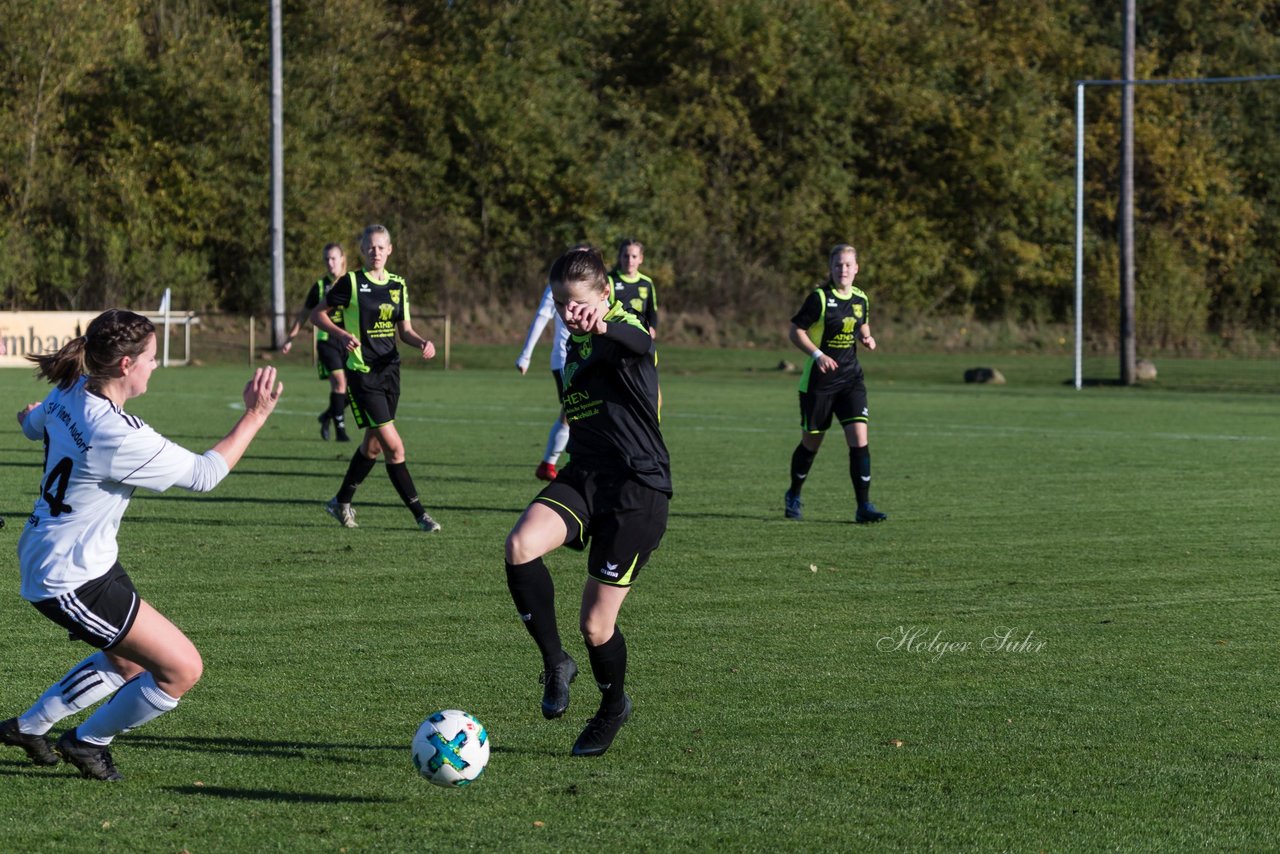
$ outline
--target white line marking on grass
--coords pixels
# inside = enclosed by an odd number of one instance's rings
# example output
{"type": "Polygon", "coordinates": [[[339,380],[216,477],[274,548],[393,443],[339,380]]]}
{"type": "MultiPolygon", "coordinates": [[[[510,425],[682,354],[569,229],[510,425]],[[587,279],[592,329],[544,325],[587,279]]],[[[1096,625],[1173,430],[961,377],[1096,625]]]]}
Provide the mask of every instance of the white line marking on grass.
{"type": "MultiPolygon", "coordinates": [[[[932,427],[913,422],[911,429],[898,429],[891,425],[877,424],[879,429],[898,437],[961,438],[977,435],[990,436],[1016,436],[1023,435],[1059,438],[1154,439],[1177,441],[1267,442],[1276,440],[1271,436],[1251,436],[1231,434],[1204,434],[1161,432],[1143,432],[1139,430],[1096,430],[1067,428],[948,424],[932,427]]],[[[664,428],[674,422],[682,430],[697,432],[747,433],[751,434],[784,433],[793,426],[791,420],[779,416],[772,420],[779,426],[761,427],[715,424],[704,425],[685,422],[742,420],[743,416],[708,413],[671,413],[663,416],[664,428]]],[[[405,414],[404,409],[450,409],[444,406],[429,404],[403,404],[396,420],[446,424],[494,424],[493,419],[414,415],[405,414]]],[[[515,407],[495,405],[468,405],[471,411],[481,410],[510,414],[514,412],[536,413],[548,419],[556,417],[556,410],[539,407],[515,407]]],[[[280,415],[315,418],[315,412],[276,408],[280,415]]],[[[502,424],[516,426],[541,426],[544,421],[516,420],[504,419],[502,424]]],[[[244,407],[242,402],[233,402],[228,407],[240,412],[244,407]]]]}

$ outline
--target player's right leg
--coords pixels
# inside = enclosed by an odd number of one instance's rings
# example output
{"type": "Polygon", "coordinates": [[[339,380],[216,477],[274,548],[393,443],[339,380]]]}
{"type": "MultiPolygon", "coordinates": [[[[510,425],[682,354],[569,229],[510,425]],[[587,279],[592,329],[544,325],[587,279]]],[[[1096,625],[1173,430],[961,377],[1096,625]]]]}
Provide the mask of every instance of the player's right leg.
{"type": "MultiPolygon", "coordinates": [[[[569,685],[576,677],[578,669],[575,661],[563,648],[556,619],[554,586],[550,573],[543,560],[544,555],[566,543],[570,537],[570,528],[562,514],[582,517],[583,510],[574,511],[571,507],[580,503],[569,495],[561,494],[561,499],[541,500],[548,492],[567,493],[564,483],[553,483],[527,507],[509,534],[505,545],[506,575],[509,591],[523,624],[538,647],[544,665],[539,680],[544,687],[541,707],[544,717],[551,719],[564,715],[569,701],[569,685]]],[[[580,537],[581,525],[575,524],[574,538],[580,537]]]]}
{"type": "Polygon", "coordinates": [[[347,403],[347,391],[346,374],[344,369],[339,368],[330,372],[330,394],[329,415],[334,425],[336,442],[349,442],[350,438],[346,431],[344,411],[347,403]]]}
{"type": "Polygon", "coordinates": [[[784,518],[798,520],[803,518],[801,496],[802,490],[832,418],[831,399],[829,395],[822,395],[809,392],[799,392],[801,423],[801,438],[792,455],[790,466],[790,485],[784,496],[784,518]]]}
{"type": "MultiPolygon", "coordinates": [[[[380,407],[385,406],[385,401],[382,395],[375,390],[366,391],[357,374],[344,379],[348,388],[348,397],[356,426],[365,431],[364,439],[353,454],[337,494],[325,504],[325,510],[346,528],[358,528],[352,501],[356,491],[376,465],[376,459],[381,450],[381,446],[373,429],[376,425],[380,407]]],[[[390,421],[390,414],[384,414],[383,420],[390,421]]]]}
{"type": "Polygon", "coordinates": [[[60,761],[47,734],[57,722],[80,712],[112,694],[142,669],[134,665],[117,667],[104,651],[99,650],[76,664],[57,682],[50,686],[32,706],[20,716],[0,722],[0,743],[21,747],[36,765],[54,765],[60,761]]]}

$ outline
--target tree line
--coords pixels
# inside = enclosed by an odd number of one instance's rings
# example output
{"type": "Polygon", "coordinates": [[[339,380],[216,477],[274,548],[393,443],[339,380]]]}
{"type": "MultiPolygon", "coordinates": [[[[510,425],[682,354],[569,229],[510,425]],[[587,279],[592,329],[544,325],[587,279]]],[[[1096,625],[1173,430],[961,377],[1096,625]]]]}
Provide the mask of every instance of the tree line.
{"type": "MultiPolygon", "coordinates": [[[[624,235],[641,239],[666,314],[680,319],[684,334],[728,341],[775,335],[802,297],[825,273],[827,247],[849,240],[861,251],[861,277],[878,316],[906,323],[931,316],[1045,325],[1070,321],[1074,296],[1074,80],[1120,76],[1121,4],[1089,0],[646,0],[433,0],[288,0],[283,4],[287,288],[292,308],[321,271],[320,249],[336,239],[352,257],[363,225],[387,224],[397,247],[389,266],[409,279],[419,310],[451,312],[463,325],[494,333],[533,308],[552,258],[583,239],[608,250],[624,235]]],[[[0,0],[6,27],[0,31],[0,258],[4,309],[85,309],[152,306],[169,287],[179,308],[263,313],[270,308],[269,5],[258,0],[0,0]]],[[[1139,88],[1136,99],[1136,186],[1139,338],[1144,347],[1185,347],[1209,337],[1280,332],[1280,145],[1280,82],[1249,85],[1139,88]]],[[[1280,3],[1269,0],[1138,3],[1138,77],[1191,77],[1280,73],[1280,3]]],[[[1086,149],[1086,326],[1101,343],[1115,334],[1118,292],[1117,208],[1119,91],[1089,92],[1086,149]]]]}

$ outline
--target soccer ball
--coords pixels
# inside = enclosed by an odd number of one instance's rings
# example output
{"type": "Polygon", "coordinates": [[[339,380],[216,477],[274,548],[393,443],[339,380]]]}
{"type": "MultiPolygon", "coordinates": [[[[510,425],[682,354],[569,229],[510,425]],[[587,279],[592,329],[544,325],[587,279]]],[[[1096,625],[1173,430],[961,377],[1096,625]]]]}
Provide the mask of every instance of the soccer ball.
{"type": "Polygon", "coordinates": [[[444,787],[459,787],[469,785],[481,775],[488,761],[490,749],[488,735],[483,725],[471,714],[458,710],[444,710],[435,713],[421,724],[412,742],[413,761],[420,775],[432,783],[444,787]]]}

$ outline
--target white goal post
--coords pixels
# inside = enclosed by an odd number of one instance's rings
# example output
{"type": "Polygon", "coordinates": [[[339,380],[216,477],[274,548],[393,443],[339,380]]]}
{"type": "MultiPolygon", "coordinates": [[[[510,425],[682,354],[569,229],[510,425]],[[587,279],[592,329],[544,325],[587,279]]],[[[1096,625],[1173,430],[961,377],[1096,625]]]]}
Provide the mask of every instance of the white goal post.
{"type": "Polygon", "coordinates": [[[1076,80],[1076,191],[1075,254],[1075,301],[1074,384],[1076,389],[1082,389],[1083,313],[1083,269],[1085,97],[1086,86],[1101,86],[1202,85],[1259,82],[1280,80],[1280,74],[1237,77],[1183,78],[1136,80],[1076,80]]]}

